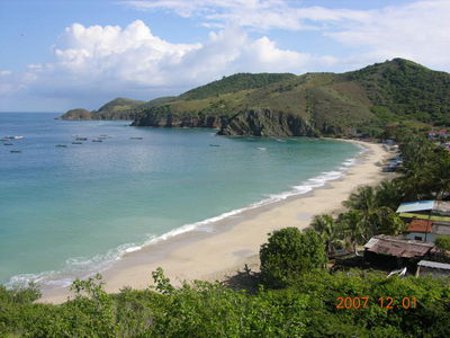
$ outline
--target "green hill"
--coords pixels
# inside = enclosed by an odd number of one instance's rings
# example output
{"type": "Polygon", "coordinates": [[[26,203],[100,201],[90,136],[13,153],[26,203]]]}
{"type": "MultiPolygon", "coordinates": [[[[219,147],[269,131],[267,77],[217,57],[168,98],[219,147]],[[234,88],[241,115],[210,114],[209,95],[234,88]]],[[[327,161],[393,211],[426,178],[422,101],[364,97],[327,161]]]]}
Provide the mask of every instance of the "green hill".
{"type": "Polygon", "coordinates": [[[70,120],[132,120],[136,117],[136,113],[140,110],[136,110],[136,108],[144,104],[144,101],[135,100],[126,98],[117,98],[100,107],[97,111],[92,111],[90,112],[85,109],[79,108],[70,110],[60,117],[61,119],[70,120]]]}
{"type": "MultiPolygon", "coordinates": [[[[308,73],[298,76],[291,74],[254,74],[244,73],[236,74],[191,90],[177,97],[161,98],[121,110],[121,114],[134,112],[134,126],[174,127],[206,127],[219,129],[219,134],[230,135],[251,135],[264,136],[337,135],[348,136],[361,133],[372,134],[381,132],[386,124],[402,122],[423,123],[434,125],[450,125],[450,74],[443,72],[433,71],[413,62],[399,58],[372,65],[359,70],[340,74],[328,73],[308,73]]],[[[118,113],[108,108],[109,114],[102,113],[101,117],[114,118],[118,113]]]]}

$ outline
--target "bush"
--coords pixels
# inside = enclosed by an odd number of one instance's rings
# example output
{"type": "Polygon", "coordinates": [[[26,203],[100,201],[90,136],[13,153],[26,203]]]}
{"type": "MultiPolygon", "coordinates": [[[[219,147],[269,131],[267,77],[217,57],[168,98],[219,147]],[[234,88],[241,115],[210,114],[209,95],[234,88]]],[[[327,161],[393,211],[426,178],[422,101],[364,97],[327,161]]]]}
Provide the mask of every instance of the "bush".
{"type": "Polygon", "coordinates": [[[436,238],[435,244],[438,248],[443,250],[450,251],[450,236],[447,236],[443,235],[436,238]]]}
{"type": "Polygon", "coordinates": [[[262,279],[266,285],[275,288],[285,287],[293,282],[297,276],[312,269],[323,267],[326,262],[326,256],[323,242],[317,233],[311,230],[302,233],[298,228],[290,227],[273,232],[270,236],[267,243],[263,244],[260,250],[261,270],[262,279]]]}

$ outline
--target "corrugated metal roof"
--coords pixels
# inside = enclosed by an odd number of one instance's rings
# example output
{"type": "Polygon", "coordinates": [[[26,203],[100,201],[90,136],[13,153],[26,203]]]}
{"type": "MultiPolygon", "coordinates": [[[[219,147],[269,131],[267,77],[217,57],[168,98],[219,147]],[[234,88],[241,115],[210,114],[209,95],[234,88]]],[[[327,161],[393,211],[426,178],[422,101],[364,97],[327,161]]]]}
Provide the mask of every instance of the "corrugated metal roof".
{"type": "Polygon", "coordinates": [[[409,232],[414,232],[429,233],[432,231],[432,227],[433,223],[430,221],[426,220],[422,220],[414,219],[409,224],[407,230],[409,232]]]}
{"type": "Polygon", "coordinates": [[[399,206],[396,212],[399,213],[406,213],[424,211],[432,210],[434,212],[440,213],[446,215],[450,215],[450,201],[427,200],[419,201],[403,203],[399,206]]]}
{"type": "Polygon", "coordinates": [[[450,215],[450,202],[446,201],[435,201],[433,209],[433,211],[444,214],[445,215],[450,215]]]}
{"type": "Polygon", "coordinates": [[[378,243],[378,239],[376,238],[371,238],[364,246],[364,248],[370,249],[371,248],[377,243],[378,243]]]}
{"type": "Polygon", "coordinates": [[[421,211],[432,210],[434,206],[434,201],[432,200],[427,200],[423,201],[420,201],[404,203],[400,204],[396,212],[399,213],[404,213],[421,211]]]}
{"type": "Polygon", "coordinates": [[[385,235],[379,235],[370,239],[368,243],[364,247],[367,251],[372,252],[378,254],[388,255],[398,257],[408,258],[419,257],[423,257],[435,246],[431,243],[426,243],[418,241],[400,239],[393,237],[385,235]]]}
{"type": "Polygon", "coordinates": [[[440,269],[450,270],[450,264],[443,263],[431,261],[425,260],[421,260],[418,264],[418,266],[440,269]]]}

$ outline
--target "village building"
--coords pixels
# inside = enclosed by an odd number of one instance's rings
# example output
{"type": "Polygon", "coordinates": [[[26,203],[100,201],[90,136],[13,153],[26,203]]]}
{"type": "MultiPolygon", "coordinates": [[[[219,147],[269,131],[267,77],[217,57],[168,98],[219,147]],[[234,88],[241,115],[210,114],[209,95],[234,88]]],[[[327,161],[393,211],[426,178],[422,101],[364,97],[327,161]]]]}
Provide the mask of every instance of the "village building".
{"type": "Polygon", "coordinates": [[[434,277],[441,277],[450,276],[450,264],[425,260],[421,260],[417,265],[417,269],[416,274],[417,278],[419,276],[430,275],[434,277]]]}
{"type": "Polygon", "coordinates": [[[418,240],[426,242],[434,243],[437,237],[443,235],[450,235],[450,202],[444,201],[427,200],[405,203],[403,203],[398,207],[397,212],[402,219],[407,223],[405,238],[411,240],[418,240]]]}
{"type": "Polygon", "coordinates": [[[418,262],[428,257],[433,253],[435,248],[433,243],[429,243],[421,241],[402,239],[385,235],[378,235],[371,238],[364,246],[364,258],[366,262],[373,266],[388,269],[395,269],[407,267],[410,272],[416,271],[416,267],[418,262]]]}
{"type": "Polygon", "coordinates": [[[407,228],[405,238],[410,240],[414,240],[434,243],[436,238],[436,234],[432,233],[433,221],[414,219],[407,225],[407,228]]]}

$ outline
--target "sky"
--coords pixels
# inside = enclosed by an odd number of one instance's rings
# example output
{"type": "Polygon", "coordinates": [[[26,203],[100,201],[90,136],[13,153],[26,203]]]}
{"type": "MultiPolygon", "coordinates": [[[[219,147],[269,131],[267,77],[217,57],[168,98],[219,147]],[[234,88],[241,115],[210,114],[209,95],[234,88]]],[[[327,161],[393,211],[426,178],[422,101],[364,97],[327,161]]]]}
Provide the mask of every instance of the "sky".
{"type": "Polygon", "coordinates": [[[344,72],[397,57],[407,58],[435,70],[450,71],[450,0],[171,0],[0,0],[0,111],[16,112],[35,111],[61,112],[77,107],[96,109],[116,96],[145,100],[170,95],[177,95],[187,90],[238,72],[290,72],[296,74],[321,71],[344,72]]]}

